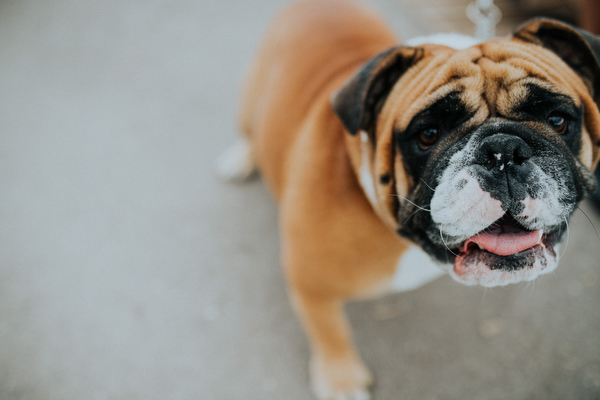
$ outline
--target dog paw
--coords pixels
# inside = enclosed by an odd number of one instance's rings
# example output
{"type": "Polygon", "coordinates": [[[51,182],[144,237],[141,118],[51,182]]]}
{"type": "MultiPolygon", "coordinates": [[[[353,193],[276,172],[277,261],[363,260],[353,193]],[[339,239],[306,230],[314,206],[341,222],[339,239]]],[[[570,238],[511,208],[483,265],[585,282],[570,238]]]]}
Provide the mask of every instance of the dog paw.
{"type": "Polygon", "coordinates": [[[216,168],[217,175],[226,181],[237,182],[245,181],[252,177],[257,170],[257,167],[251,146],[247,139],[243,138],[240,138],[231,146],[217,159],[216,168]]]}
{"type": "Polygon", "coordinates": [[[311,379],[311,387],[318,400],[370,400],[371,398],[368,388],[372,382],[372,378],[371,374],[361,361],[355,359],[333,360],[325,360],[315,356],[311,361],[310,371],[311,379]]]}

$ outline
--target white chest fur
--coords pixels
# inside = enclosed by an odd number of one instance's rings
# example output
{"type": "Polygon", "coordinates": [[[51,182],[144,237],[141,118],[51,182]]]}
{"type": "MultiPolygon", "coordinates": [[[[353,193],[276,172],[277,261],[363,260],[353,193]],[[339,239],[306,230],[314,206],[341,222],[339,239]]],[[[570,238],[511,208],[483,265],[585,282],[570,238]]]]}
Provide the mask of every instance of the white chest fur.
{"type": "Polygon", "coordinates": [[[393,290],[398,292],[409,291],[420,287],[432,281],[445,274],[444,270],[447,266],[435,263],[424,251],[414,246],[405,252],[399,261],[397,267],[396,272],[392,279],[392,286],[393,290]]]}

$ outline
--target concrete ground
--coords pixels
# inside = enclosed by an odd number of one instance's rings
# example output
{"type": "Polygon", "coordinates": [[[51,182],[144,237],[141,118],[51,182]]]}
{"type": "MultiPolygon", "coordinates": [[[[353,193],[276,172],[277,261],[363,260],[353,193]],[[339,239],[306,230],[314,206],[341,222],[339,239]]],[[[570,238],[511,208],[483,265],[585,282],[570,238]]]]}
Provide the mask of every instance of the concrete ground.
{"type": "MultiPolygon", "coordinates": [[[[311,399],[307,384],[308,347],[287,300],[279,260],[276,208],[260,179],[238,186],[221,183],[212,173],[216,156],[234,140],[239,89],[247,64],[270,17],[285,0],[150,0],[44,0],[1,0],[0,5],[0,400],[6,400],[311,399]]],[[[600,215],[586,203],[574,217],[565,257],[556,273],[529,284],[489,290],[462,286],[444,277],[416,291],[347,306],[360,350],[377,377],[374,399],[600,399],[600,237],[600,215]]],[[[427,1],[410,8],[407,1],[373,0],[404,37],[436,31],[419,10],[427,1]]]]}

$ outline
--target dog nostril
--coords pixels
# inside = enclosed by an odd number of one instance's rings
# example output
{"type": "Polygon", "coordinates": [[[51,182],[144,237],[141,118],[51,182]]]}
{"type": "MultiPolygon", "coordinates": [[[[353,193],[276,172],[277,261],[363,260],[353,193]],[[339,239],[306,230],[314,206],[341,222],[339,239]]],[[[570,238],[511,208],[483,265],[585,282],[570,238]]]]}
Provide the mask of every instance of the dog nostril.
{"type": "Polygon", "coordinates": [[[521,166],[529,159],[533,156],[533,150],[523,139],[517,136],[500,133],[488,137],[483,140],[477,157],[478,163],[483,166],[489,171],[497,169],[503,171],[512,165],[521,166]]]}
{"type": "Polygon", "coordinates": [[[503,162],[502,157],[502,153],[498,151],[494,151],[494,149],[490,149],[487,151],[486,158],[483,160],[486,162],[482,163],[482,164],[486,169],[491,170],[495,168],[498,164],[503,162]]]}
{"type": "Polygon", "coordinates": [[[496,165],[497,162],[495,158],[494,157],[490,157],[488,161],[484,164],[484,167],[489,170],[493,169],[496,165]]]}
{"type": "Polygon", "coordinates": [[[522,165],[528,158],[519,156],[520,155],[515,154],[513,158],[514,162],[518,165],[522,165]]]}
{"type": "Polygon", "coordinates": [[[513,157],[514,162],[518,165],[521,165],[525,163],[528,159],[532,157],[533,153],[532,149],[528,146],[527,145],[523,146],[520,146],[516,148],[514,152],[513,157]]]}

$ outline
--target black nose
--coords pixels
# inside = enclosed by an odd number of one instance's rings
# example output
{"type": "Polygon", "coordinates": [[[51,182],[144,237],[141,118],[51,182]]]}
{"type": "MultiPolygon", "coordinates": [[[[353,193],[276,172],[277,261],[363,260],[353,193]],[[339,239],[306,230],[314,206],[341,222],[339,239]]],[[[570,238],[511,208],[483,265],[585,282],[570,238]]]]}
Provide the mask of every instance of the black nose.
{"type": "Polygon", "coordinates": [[[505,167],[514,165],[519,166],[529,159],[533,154],[531,147],[522,139],[517,136],[499,133],[488,137],[483,140],[479,148],[476,159],[476,163],[482,165],[489,170],[497,169],[501,171],[505,169],[505,167]]]}

